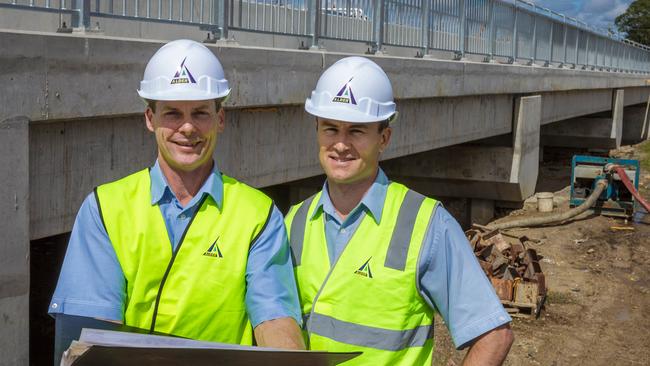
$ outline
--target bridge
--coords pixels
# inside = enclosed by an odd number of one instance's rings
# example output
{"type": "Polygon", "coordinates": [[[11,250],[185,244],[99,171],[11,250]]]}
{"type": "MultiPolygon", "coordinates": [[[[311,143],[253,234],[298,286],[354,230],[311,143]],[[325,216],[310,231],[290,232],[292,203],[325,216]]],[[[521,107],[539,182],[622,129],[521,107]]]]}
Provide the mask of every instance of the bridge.
{"type": "Polygon", "coordinates": [[[392,179],[402,181],[427,195],[467,199],[467,220],[480,221],[490,216],[496,204],[522,202],[535,192],[541,150],[545,146],[611,148],[649,138],[648,105],[650,94],[648,48],[528,3],[485,0],[397,1],[339,1],[344,7],[334,7],[330,1],[140,1],[138,7],[120,8],[125,2],[86,1],[0,2],[0,22],[13,28],[0,30],[0,122],[1,230],[5,238],[0,246],[0,341],[1,365],[28,364],[29,353],[30,306],[42,306],[35,298],[35,288],[42,280],[54,284],[58,267],[46,273],[35,267],[34,245],[69,232],[81,201],[95,186],[150,165],[155,158],[155,142],[143,124],[144,106],[135,92],[147,61],[165,41],[181,36],[202,41],[209,32],[212,43],[206,43],[222,61],[233,91],[226,107],[227,129],[214,154],[222,170],[254,186],[264,188],[284,209],[322,186],[312,117],[303,112],[303,104],[323,70],[346,55],[365,53],[385,70],[392,81],[400,115],[382,165],[392,179]]]}

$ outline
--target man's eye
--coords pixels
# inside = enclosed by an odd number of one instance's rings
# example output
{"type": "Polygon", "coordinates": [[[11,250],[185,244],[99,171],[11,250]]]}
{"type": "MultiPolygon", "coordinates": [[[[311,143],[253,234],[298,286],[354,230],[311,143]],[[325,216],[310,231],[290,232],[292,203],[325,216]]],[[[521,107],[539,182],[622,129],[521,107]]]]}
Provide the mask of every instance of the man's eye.
{"type": "Polygon", "coordinates": [[[362,134],[365,132],[362,130],[358,129],[354,129],[350,131],[352,132],[350,133],[358,135],[360,134],[362,134]]]}

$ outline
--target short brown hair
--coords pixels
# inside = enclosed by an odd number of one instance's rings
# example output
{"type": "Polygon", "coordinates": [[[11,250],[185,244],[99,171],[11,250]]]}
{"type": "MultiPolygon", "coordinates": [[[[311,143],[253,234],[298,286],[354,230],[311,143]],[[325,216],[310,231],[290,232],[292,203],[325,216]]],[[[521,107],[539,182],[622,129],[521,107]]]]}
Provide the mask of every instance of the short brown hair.
{"type": "Polygon", "coordinates": [[[379,125],[379,131],[380,133],[384,130],[389,127],[390,121],[389,119],[382,121],[379,125]]]}

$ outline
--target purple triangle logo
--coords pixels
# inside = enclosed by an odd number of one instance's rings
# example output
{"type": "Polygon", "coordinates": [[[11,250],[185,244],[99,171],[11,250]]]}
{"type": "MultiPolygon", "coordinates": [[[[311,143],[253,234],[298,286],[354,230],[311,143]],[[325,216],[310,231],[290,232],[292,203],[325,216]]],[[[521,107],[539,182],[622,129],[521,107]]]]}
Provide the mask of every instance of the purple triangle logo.
{"type": "Polygon", "coordinates": [[[333,99],[332,102],[345,103],[350,104],[357,105],[357,103],[351,88],[350,83],[354,77],[347,81],[333,99]]]}
{"type": "Polygon", "coordinates": [[[185,64],[186,59],[185,57],[177,69],[172,80],[171,79],[171,84],[180,84],[197,83],[190,71],[185,64]]]}

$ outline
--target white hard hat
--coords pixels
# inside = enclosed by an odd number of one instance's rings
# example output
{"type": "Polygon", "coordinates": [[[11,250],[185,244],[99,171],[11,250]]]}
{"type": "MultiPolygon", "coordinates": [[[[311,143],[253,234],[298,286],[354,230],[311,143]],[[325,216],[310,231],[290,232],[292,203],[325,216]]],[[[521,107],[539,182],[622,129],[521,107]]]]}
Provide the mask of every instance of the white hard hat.
{"type": "Polygon", "coordinates": [[[221,64],[215,55],[206,47],[202,44],[194,41],[182,39],[170,42],[162,46],[152,57],[147,64],[138,94],[144,99],[155,100],[204,100],[224,98],[231,92],[221,64]]]}
{"type": "Polygon", "coordinates": [[[310,98],[306,99],[305,110],[315,116],[328,119],[356,123],[368,123],[389,120],[393,120],[397,113],[390,81],[382,69],[375,63],[367,58],[355,56],[341,59],[328,68],[321,76],[310,98]]]}

